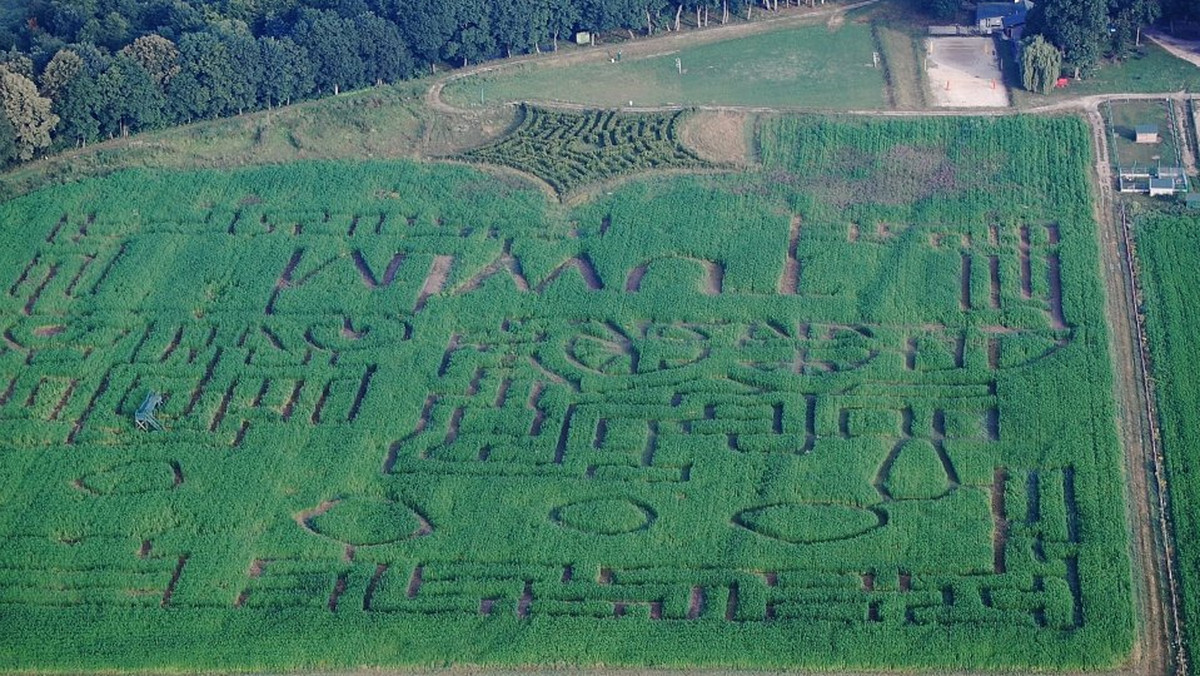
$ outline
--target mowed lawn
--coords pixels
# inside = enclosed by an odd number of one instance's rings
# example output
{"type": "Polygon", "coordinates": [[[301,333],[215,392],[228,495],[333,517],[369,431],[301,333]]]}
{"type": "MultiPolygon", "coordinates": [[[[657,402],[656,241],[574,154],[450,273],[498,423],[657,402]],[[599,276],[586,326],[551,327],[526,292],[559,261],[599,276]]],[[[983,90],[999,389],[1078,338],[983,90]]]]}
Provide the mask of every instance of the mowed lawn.
{"type": "MultiPolygon", "coordinates": [[[[1070,79],[1067,87],[1053,90],[1048,96],[1024,90],[1013,82],[1009,82],[1015,107],[1025,108],[1051,104],[1073,97],[1113,93],[1141,93],[1174,92],[1184,90],[1192,92],[1200,91],[1200,68],[1174,56],[1152,42],[1144,41],[1142,47],[1127,59],[1121,62],[1104,62],[1100,68],[1080,80],[1070,79]]],[[[1015,74],[1019,71],[1011,60],[1004,69],[1006,73],[1015,74]]]]}
{"type": "Polygon", "coordinates": [[[1160,163],[1164,165],[1175,165],[1179,163],[1175,137],[1168,111],[1168,101],[1126,101],[1113,103],[1108,108],[1111,117],[1109,121],[1114,142],[1115,161],[1121,166],[1127,166],[1133,164],[1144,166],[1160,163]],[[1158,128],[1160,141],[1156,143],[1136,143],[1136,126],[1145,124],[1154,125],[1158,128]]]}
{"type": "Polygon", "coordinates": [[[598,45],[592,49],[612,54],[595,62],[559,66],[537,63],[507,68],[497,73],[466,77],[446,85],[444,99],[455,105],[468,107],[523,100],[556,101],[606,106],[696,105],[796,106],[830,109],[878,108],[886,105],[884,70],[873,66],[872,53],[876,50],[869,25],[848,23],[832,31],[824,25],[790,29],[643,56],[626,55],[615,63],[619,45],[598,45]],[[682,75],[675,61],[680,60],[682,75]]]}

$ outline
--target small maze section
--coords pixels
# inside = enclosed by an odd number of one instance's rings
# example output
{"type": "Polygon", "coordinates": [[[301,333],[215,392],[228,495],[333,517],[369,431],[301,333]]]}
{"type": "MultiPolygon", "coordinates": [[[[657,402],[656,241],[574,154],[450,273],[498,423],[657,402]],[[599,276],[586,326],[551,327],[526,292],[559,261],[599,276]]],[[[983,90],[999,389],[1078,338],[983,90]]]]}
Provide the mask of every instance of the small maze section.
{"type": "Polygon", "coordinates": [[[696,169],[713,166],[679,143],[679,124],[684,112],[656,113],[626,113],[596,110],[577,112],[542,108],[526,104],[521,107],[522,121],[512,134],[492,145],[465,153],[462,157],[470,161],[508,166],[532,174],[545,181],[560,195],[567,194],[587,185],[624,175],[664,169],[696,169]]]}
{"type": "Polygon", "coordinates": [[[0,669],[120,669],[139,655],[148,669],[355,667],[369,654],[383,667],[452,663],[794,668],[1096,670],[1126,661],[1133,634],[1118,454],[1112,430],[1103,318],[1086,178],[1085,132],[1074,120],[944,120],[873,124],[780,118],[765,127],[766,172],[637,181],[571,210],[464,166],[314,164],[225,174],[132,172],[0,204],[14,234],[0,250],[0,607],[6,631],[0,669]],[[877,176],[899,158],[937,178],[948,165],[965,171],[897,194],[842,190],[877,176]],[[166,397],[154,412],[164,431],[139,431],[133,418],[150,391],[166,397]],[[1020,135],[1040,163],[997,162],[1020,135]]]}

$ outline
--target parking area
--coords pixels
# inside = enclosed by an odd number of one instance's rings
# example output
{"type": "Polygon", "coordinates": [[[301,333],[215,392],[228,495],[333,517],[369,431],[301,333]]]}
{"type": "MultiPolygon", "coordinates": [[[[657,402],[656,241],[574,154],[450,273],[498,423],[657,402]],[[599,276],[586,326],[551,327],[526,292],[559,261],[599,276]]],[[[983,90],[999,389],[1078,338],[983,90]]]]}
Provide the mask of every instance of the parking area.
{"type": "Polygon", "coordinates": [[[941,107],[1005,107],[1009,105],[1008,91],[1005,86],[995,39],[988,37],[937,37],[926,40],[926,73],[933,103],[941,107]]]}

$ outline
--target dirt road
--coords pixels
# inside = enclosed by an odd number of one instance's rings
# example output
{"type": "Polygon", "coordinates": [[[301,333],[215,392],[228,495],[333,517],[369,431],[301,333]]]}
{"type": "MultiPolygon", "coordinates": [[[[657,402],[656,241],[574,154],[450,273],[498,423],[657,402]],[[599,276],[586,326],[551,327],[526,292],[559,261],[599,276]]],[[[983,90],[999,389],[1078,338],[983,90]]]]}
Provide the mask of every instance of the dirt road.
{"type": "Polygon", "coordinates": [[[1147,31],[1143,32],[1147,38],[1175,56],[1185,60],[1200,67],[1200,42],[1182,40],[1158,31],[1147,31]]]}

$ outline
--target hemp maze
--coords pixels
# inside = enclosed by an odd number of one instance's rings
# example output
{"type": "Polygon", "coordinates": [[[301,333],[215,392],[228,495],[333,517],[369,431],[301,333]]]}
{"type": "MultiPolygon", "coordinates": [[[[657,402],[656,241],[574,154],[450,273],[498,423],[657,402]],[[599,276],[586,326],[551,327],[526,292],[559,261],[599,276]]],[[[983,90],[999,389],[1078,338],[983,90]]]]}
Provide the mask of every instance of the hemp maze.
{"type": "Polygon", "coordinates": [[[744,176],[650,177],[572,210],[469,167],[404,163],[308,164],[220,173],[128,172],[44,191],[2,205],[0,324],[0,594],[5,668],[311,668],[448,663],[860,668],[1104,668],[1124,661],[1133,638],[1129,567],[1087,174],[1087,134],[1076,119],[1031,119],[856,122],[784,117],[763,123],[763,172],[744,176]],[[930,173],[922,194],[855,197],[844,186],[883,179],[896,160],[930,173]],[[167,396],[156,415],[166,431],[138,431],[131,417],[151,390],[167,396]],[[1022,135],[1042,153],[1026,163],[1003,161],[1010,138],[1022,135]],[[936,178],[965,162],[952,182],[936,178]]]}

